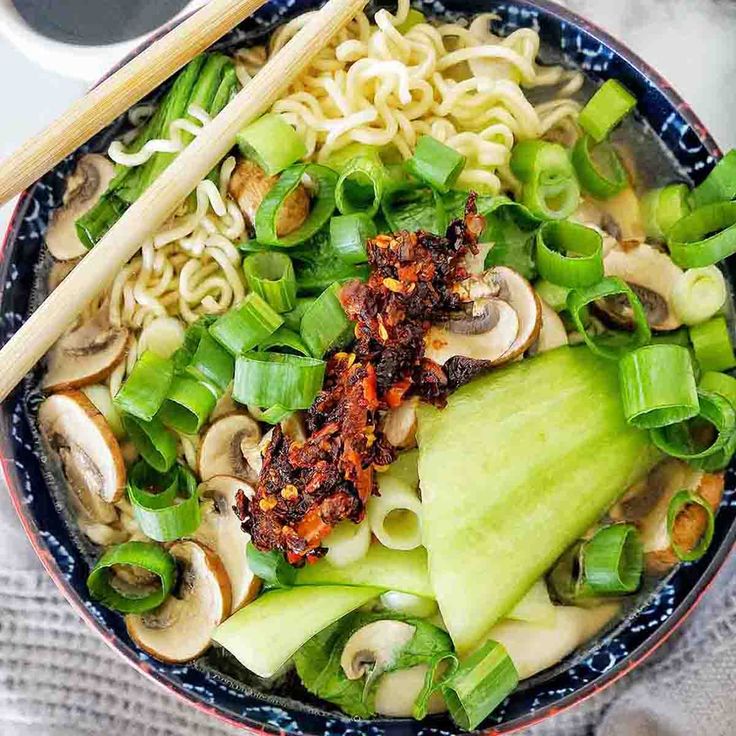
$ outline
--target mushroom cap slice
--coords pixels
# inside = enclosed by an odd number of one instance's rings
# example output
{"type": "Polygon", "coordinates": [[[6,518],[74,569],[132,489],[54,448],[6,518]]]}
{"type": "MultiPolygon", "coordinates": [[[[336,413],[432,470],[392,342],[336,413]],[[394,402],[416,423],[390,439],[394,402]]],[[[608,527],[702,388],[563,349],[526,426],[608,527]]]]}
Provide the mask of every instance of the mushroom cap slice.
{"type": "Polygon", "coordinates": [[[59,458],[75,504],[87,520],[104,524],[114,523],[118,518],[118,512],[113,504],[122,497],[126,483],[125,465],[118,443],[105,419],[85,395],[78,391],[70,391],[52,395],[43,401],[39,408],[38,419],[40,431],[49,447],[59,458]]]}
{"type": "MultiPolygon", "coordinates": [[[[648,244],[643,243],[633,248],[626,249],[618,247],[609,252],[604,259],[604,268],[606,276],[617,276],[630,285],[642,302],[647,315],[647,320],[652,328],[658,330],[673,330],[679,328],[682,324],[672,306],[672,291],[674,286],[680,279],[683,272],[667,255],[648,244]]],[[[633,322],[630,311],[614,299],[598,301],[595,308],[617,326],[633,330],[633,322]]]]}
{"type": "Polygon", "coordinates": [[[115,174],[115,168],[112,162],[104,156],[97,154],[86,154],[80,158],[74,171],[68,179],[62,206],[54,211],[48,226],[45,238],[47,246],[54,258],[60,261],[72,260],[86,254],[87,250],[76,233],[76,220],[93,208],[107,189],[115,174]]]}
{"type": "Polygon", "coordinates": [[[529,282],[520,274],[512,269],[504,266],[498,266],[490,270],[490,274],[500,282],[500,298],[507,302],[516,312],[519,322],[519,331],[515,340],[509,349],[503,356],[503,362],[507,362],[520,356],[535,342],[541,329],[542,319],[541,301],[529,282]]]}
{"type": "Polygon", "coordinates": [[[47,354],[47,369],[41,383],[42,389],[48,392],[76,388],[104,381],[125,356],[129,334],[127,328],[110,326],[103,308],[93,319],[80,322],[64,333],[47,354]]]}
{"type": "Polygon", "coordinates": [[[530,349],[530,353],[537,354],[557,348],[568,344],[569,340],[564,324],[558,314],[540,298],[542,325],[537,340],[530,349]]]}
{"type": "Polygon", "coordinates": [[[217,475],[226,475],[249,481],[257,480],[257,474],[246,459],[246,453],[257,448],[261,440],[261,431],[257,422],[248,413],[238,412],[220,418],[210,425],[203,435],[199,449],[197,463],[200,477],[203,482],[217,475]]]}
{"type": "MultiPolygon", "coordinates": [[[[679,562],[672,548],[667,528],[667,517],[670,501],[682,489],[698,492],[715,512],[721,501],[724,489],[724,474],[704,473],[675,458],[667,458],[653,469],[646,479],[632,487],[611,511],[611,516],[614,520],[634,523],[639,528],[644,551],[646,568],[650,573],[663,573],[679,562]]],[[[704,509],[690,507],[679,514],[673,528],[673,536],[677,545],[684,549],[693,549],[706,530],[707,517],[704,509]]]]}
{"type": "Polygon", "coordinates": [[[418,400],[415,396],[403,401],[398,407],[388,410],[383,418],[382,425],[383,435],[390,444],[399,449],[408,449],[416,447],[417,411],[418,400]]]}
{"type": "Polygon", "coordinates": [[[66,261],[54,261],[49,270],[47,277],[47,288],[49,293],[53,292],[71,272],[74,269],[81,259],[75,259],[66,261]]]}
{"type": "MultiPolygon", "coordinates": [[[[256,214],[262,201],[277,181],[277,176],[268,177],[262,169],[254,162],[250,160],[244,159],[239,161],[231,177],[229,185],[229,191],[252,226],[254,226],[256,214]]],[[[277,216],[276,227],[276,232],[279,237],[285,236],[297,230],[304,222],[309,214],[310,206],[310,200],[306,188],[300,183],[295,189],[285,200],[277,216]]]]}
{"type": "Polygon", "coordinates": [[[499,299],[489,299],[483,307],[488,320],[486,331],[475,334],[466,334],[455,331],[458,326],[432,326],[427,334],[425,356],[442,366],[453,357],[459,356],[492,364],[498,363],[514,344],[519,332],[519,320],[515,311],[508,303],[499,299]]]}
{"type": "MultiPolygon", "coordinates": [[[[412,717],[413,707],[423,687],[428,670],[428,665],[422,664],[413,667],[386,673],[380,677],[374,694],[374,709],[380,715],[395,717],[412,717]]],[[[430,698],[427,704],[427,711],[430,715],[447,711],[447,706],[439,689],[430,698]]]]}
{"type": "Polygon", "coordinates": [[[390,666],[414,636],[417,627],[402,621],[387,619],[372,622],[355,631],[345,644],[340,661],[341,666],[347,678],[355,681],[365,675],[375,676],[390,666]]]}
{"type": "Polygon", "coordinates": [[[197,657],[209,647],[212,633],[217,625],[229,615],[231,603],[230,583],[222,563],[215,553],[204,545],[194,540],[181,540],[171,544],[168,550],[175,559],[178,569],[178,579],[173,592],[158,608],[143,614],[130,614],[125,617],[128,633],[137,646],[160,661],[171,663],[187,662],[197,657]]]}
{"type": "Polygon", "coordinates": [[[246,548],[251,536],[242,531],[240,522],[233,511],[236,493],[242,489],[249,498],[255,493],[255,489],[243,480],[229,476],[214,476],[200,485],[199,490],[202,499],[201,512],[202,521],[194,536],[196,540],[201,542],[217,553],[226,571],[230,581],[232,597],[232,614],[255,597],[260,587],[260,581],[249,568],[246,555],[246,548]]]}

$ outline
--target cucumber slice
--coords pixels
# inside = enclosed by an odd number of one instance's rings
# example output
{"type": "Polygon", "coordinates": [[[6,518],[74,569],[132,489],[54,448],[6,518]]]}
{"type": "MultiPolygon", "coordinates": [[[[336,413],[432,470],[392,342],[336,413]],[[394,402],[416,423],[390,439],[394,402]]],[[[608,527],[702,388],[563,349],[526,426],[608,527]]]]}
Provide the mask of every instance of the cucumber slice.
{"type": "Polygon", "coordinates": [[[326,559],[299,569],[296,576],[295,585],[329,585],[374,586],[387,590],[398,591],[428,598],[434,598],[434,593],[428,578],[426,551],[421,547],[406,551],[402,551],[389,549],[378,543],[373,543],[364,557],[353,563],[339,567],[333,565],[326,559]]]}
{"type": "Polygon", "coordinates": [[[337,620],[381,594],[381,589],[365,587],[325,586],[282,589],[268,592],[238,611],[215,630],[213,640],[229,651],[248,669],[261,677],[271,677],[278,672],[297,650],[313,636],[337,620]]]}
{"type": "Polygon", "coordinates": [[[562,348],[484,376],[455,392],[444,410],[421,404],[418,416],[419,470],[424,512],[423,535],[428,554],[430,577],[445,623],[461,656],[473,650],[500,618],[508,613],[563,552],[593,524],[629,485],[644,475],[660,458],[647,433],[626,425],[621,406],[616,363],[597,358],[585,348],[562,348]]]}
{"type": "Polygon", "coordinates": [[[415,491],[419,484],[418,465],[419,454],[417,449],[413,449],[399,454],[394,462],[383,472],[378,475],[378,479],[379,485],[382,478],[387,477],[395,478],[409,486],[415,491]]]}

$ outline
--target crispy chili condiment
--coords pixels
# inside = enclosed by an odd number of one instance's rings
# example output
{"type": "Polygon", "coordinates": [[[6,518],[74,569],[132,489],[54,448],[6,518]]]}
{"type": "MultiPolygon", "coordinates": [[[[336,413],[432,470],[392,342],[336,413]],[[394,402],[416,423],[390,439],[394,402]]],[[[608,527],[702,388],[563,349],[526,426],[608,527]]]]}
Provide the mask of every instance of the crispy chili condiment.
{"type": "Polygon", "coordinates": [[[421,232],[378,236],[366,245],[371,272],[368,283],[350,282],[342,288],[341,301],[349,318],[355,322],[355,341],[351,352],[338,352],[328,359],[324,387],[307,413],[307,440],[289,439],[277,425],[266,451],[255,497],[248,503],[240,496],[236,510],[255,546],[262,551],[281,549],[292,563],[315,559],[323,554],[322,541],[340,520],[362,521],[366,502],[375,490],[375,470],[391,463],[396,453],[383,436],[379,424],[381,412],[398,406],[410,394],[441,405],[448,393],[448,379],[442,367],[424,357],[424,337],[430,326],[461,306],[462,298],[459,285],[468,275],[462,264],[467,251],[477,252],[476,241],[483,227],[483,219],[475,213],[475,196],[469,196],[464,219],[453,221],[444,237],[421,232]]]}

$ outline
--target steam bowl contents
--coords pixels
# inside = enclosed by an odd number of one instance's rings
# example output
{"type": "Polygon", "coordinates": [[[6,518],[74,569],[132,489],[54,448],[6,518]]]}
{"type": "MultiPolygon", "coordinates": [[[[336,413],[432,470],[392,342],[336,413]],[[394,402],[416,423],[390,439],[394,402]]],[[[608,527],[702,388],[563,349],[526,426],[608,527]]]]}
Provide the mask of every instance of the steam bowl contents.
{"type": "MultiPolygon", "coordinates": [[[[719,263],[736,250],[736,152],[726,155],[697,187],[669,159],[637,113],[637,96],[616,78],[596,86],[578,70],[540,61],[540,37],[530,27],[497,36],[493,16],[430,18],[401,0],[396,10],[358,16],[322,49],[310,68],[263,116],[244,127],[232,149],[49,352],[40,381],[37,421],[48,468],[64,478],[64,506],[94,560],[87,583],[90,598],[123,616],[130,641],[155,661],[207,667],[235,689],[252,688],[356,718],[445,718],[442,728],[473,730],[488,722],[523,680],[541,677],[622,621],[674,567],[704,559],[712,547],[727,468],[736,449],[736,387],[730,294],[719,263]]],[[[265,44],[205,53],[191,61],[154,100],[137,106],[106,152],[80,155],[44,237],[52,259],[43,287],[50,292],[251,77],[306,23],[304,13],[275,29],[265,44]]]]}

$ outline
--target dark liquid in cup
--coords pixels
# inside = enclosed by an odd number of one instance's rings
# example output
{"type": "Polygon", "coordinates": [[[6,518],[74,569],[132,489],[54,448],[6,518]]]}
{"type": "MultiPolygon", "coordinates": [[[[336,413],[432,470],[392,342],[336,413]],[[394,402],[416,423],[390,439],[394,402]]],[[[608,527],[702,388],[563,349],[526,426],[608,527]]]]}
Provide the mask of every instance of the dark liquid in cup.
{"type": "Polygon", "coordinates": [[[169,20],[187,4],[189,0],[13,0],[16,10],[30,26],[43,35],[62,42],[93,46],[121,42],[150,32],[169,20]]]}

